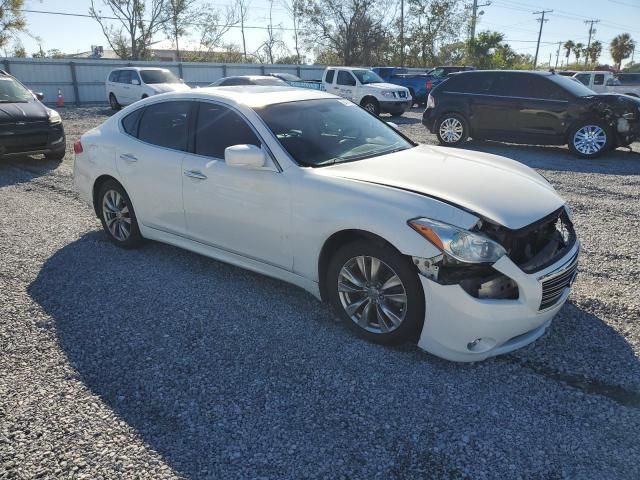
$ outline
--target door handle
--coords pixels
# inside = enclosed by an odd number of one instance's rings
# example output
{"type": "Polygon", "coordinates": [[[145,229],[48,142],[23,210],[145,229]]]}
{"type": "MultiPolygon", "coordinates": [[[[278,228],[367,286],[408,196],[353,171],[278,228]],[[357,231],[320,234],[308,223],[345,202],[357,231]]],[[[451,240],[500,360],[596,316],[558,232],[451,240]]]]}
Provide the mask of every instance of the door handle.
{"type": "Polygon", "coordinates": [[[137,157],[131,154],[121,154],[120,157],[120,159],[128,162],[134,162],[138,161],[137,157]]]}
{"type": "Polygon", "coordinates": [[[202,180],[207,179],[207,176],[201,172],[196,170],[186,170],[182,173],[184,173],[184,175],[188,177],[202,180]]]}

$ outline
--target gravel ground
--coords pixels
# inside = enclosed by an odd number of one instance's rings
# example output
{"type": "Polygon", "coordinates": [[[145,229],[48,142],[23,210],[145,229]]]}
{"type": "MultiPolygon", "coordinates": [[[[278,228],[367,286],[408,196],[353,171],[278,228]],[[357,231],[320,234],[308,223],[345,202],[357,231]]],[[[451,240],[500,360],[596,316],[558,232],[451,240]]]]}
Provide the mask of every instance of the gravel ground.
{"type": "MultiPolygon", "coordinates": [[[[571,203],[584,247],[579,276],[569,301],[544,337],[521,351],[477,364],[454,364],[437,359],[410,345],[394,349],[373,345],[352,336],[327,307],[295,287],[165,245],[151,243],[136,251],[122,251],[109,244],[91,210],[78,200],[72,189],[72,144],[80,134],[103,121],[110,113],[103,107],[62,110],[70,152],[61,164],[37,159],[0,160],[0,478],[339,478],[350,479],[431,478],[640,479],[640,338],[638,282],[640,262],[637,234],[640,230],[640,156],[619,151],[595,161],[575,160],[565,148],[518,147],[495,143],[469,143],[468,148],[504,155],[538,169],[571,203]]],[[[417,110],[396,121],[415,140],[432,144],[435,138],[422,128],[417,110]]]]}

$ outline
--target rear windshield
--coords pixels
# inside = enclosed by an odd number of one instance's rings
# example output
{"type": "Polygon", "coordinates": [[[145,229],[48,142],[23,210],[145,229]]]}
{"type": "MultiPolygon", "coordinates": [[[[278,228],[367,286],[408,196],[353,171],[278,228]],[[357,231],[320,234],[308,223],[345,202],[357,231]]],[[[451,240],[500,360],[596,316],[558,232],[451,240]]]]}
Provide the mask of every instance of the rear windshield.
{"type": "Polygon", "coordinates": [[[251,79],[251,82],[256,85],[267,86],[285,86],[288,84],[287,83],[280,79],[276,78],[254,78],[256,79],[251,79]]]}
{"type": "Polygon", "coordinates": [[[140,75],[142,79],[145,84],[177,83],[181,83],[180,82],[179,78],[169,70],[140,70],[140,75]]]}
{"type": "Polygon", "coordinates": [[[19,102],[24,103],[33,100],[33,95],[19,83],[10,77],[0,76],[0,103],[14,103],[19,102]]]}

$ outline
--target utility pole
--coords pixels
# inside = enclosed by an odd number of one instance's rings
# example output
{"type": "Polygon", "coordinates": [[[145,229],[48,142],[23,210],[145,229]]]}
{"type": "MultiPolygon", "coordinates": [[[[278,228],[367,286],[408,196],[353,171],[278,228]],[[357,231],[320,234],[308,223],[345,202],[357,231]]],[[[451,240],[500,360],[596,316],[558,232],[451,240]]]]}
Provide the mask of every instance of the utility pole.
{"type": "Polygon", "coordinates": [[[404,68],[404,0],[400,0],[400,11],[401,9],[400,18],[400,66],[404,68]]]}
{"type": "Polygon", "coordinates": [[[600,20],[587,20],[583,22],[586,24],[590,24],[588,42],[585,55],[585,66],[587,66],[589,60],[590,46],[592,35],[596,31],[593,27],[594,24],[600,22],[600,20]]]}
{"type": "MultiPolygon", "coordinates": [[[[492,5],[491,4],[491,1],[487,1],[486,3],[478,5],[478,0],[473,1],[472,9],[471,32],[471,43],[473,43],[475,39],[476,24],[478,13],[478,8],[492,5]]],[[[484,12],[480,12],[481,15],[484,12]]]]}
{"type": "Polygon", "coordinates": [[[557,69],[558,65],[558,62],[560,54],[562,42],[558,42],[558,47],[557,52],[555,65],[555,69],[557,69]]]}
{"type": "Polygon", "coordinates": [[[535,70],[537,63],[538,56],[542,30],[544,23],[549,20],[547,18],[545,21],[545,14],[553,12],[553,10],[542,10],[544,11],[533,12],[534,15],[541,14],[542,16],[537,20],[540,22],[540,26],[535,55],[534,59],[533,68],[535,70]]]}

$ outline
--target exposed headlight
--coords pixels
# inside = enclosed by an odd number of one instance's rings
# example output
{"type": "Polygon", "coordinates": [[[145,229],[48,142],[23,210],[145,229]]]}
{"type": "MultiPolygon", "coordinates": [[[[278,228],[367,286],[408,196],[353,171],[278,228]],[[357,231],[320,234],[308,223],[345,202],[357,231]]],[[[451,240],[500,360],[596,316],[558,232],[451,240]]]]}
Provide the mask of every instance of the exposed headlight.
{"type": "Polygon", "coordinates": [[[494,263],[507,253],[501,245],[485,236],[441,222],[424,218],[409,220],[409,225],[447,255],[461,262],[470,263],[494,263]]]}
{"type": "Polygon", "coordinates": [[[49,123],[52,124],[58,124],[62,122],[62,121],[61,117],[57,111],[50,109],[48,111],[49,123]]]}
{"type": "Polygon", "coordinates": [[[395,93],[391,91],[383,91],[381,92],[382,96],[391,98],[395,98],[395,93]]]}

